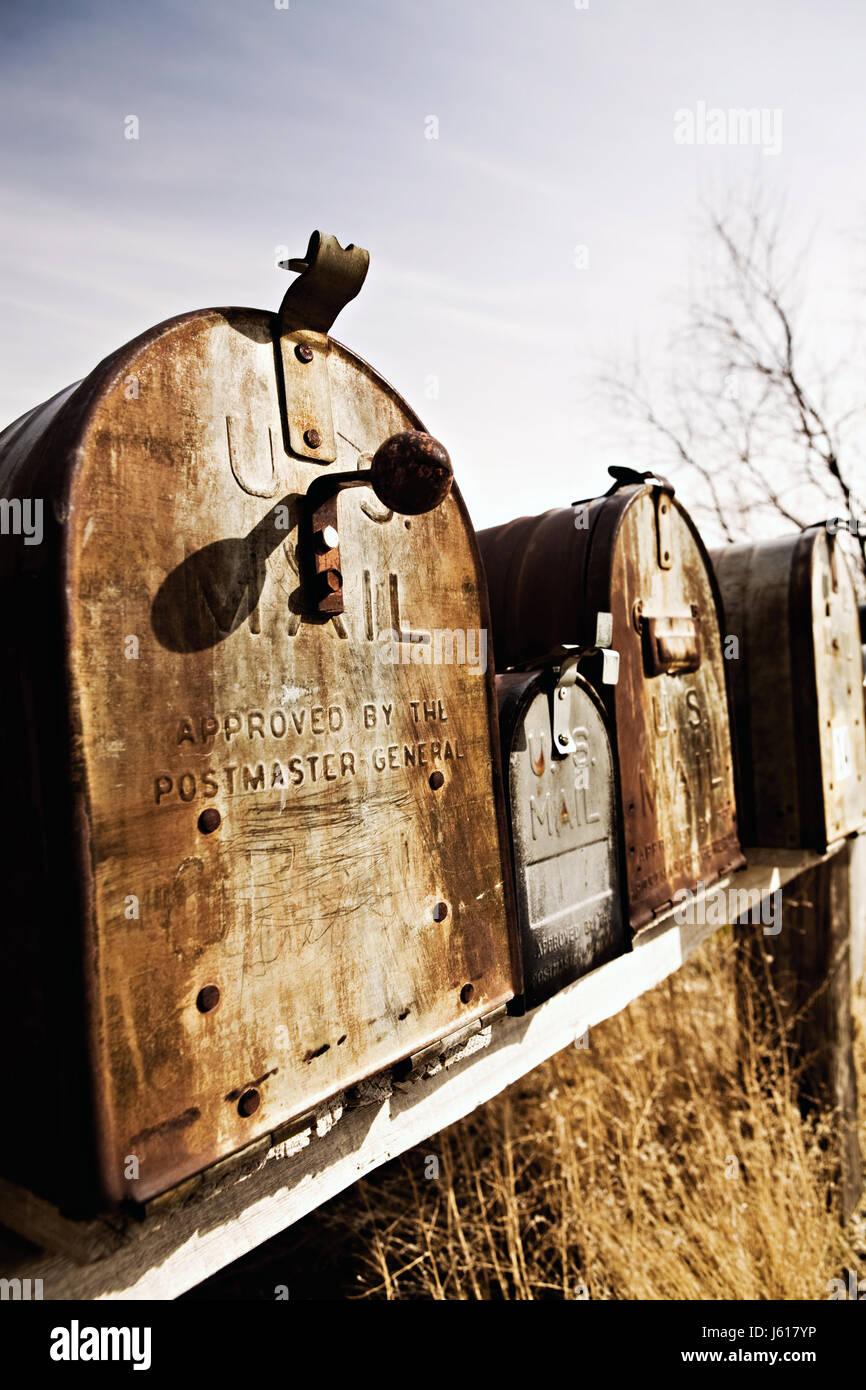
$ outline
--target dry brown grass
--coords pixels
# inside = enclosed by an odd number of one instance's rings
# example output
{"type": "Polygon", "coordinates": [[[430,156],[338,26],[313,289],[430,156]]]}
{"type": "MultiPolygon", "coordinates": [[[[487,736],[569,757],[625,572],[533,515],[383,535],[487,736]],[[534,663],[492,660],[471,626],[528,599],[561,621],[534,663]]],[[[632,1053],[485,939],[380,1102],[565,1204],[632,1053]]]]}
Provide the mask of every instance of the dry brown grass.
{"type": "MultiPolygon", "coordinates": [[[[563,1052],[465,1120],[373,1175],[320,1213],[320,1233],[354,1251],[355,1290],[362,1297],[397,1299],[785,1299],[826,1297],[827,1281],[845,1266],[864,1262],[835,1216],[833,1183],[821,1143],[822,1121],[806,1125],[789,1099],[784,1074],[762,1086],[753,1065],[738,1066],[738,1027],[734,1010],[733,943],[722,933],[683,971],[590,1034],[588,1049],[563,1052]],[[439,1178],[424,1177],[430,1156],[439,1160],[439,1178]]],[[[866,1095],[865,1007],[862,992],[857,997],[860,1095],[866,1095]]]]}

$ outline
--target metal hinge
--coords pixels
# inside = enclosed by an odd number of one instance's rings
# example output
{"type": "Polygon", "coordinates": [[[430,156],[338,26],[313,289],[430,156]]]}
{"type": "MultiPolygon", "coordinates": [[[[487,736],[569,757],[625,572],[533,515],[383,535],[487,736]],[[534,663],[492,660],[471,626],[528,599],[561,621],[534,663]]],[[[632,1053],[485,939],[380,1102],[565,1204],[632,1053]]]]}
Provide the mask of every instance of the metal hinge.
{"type": "Polygon", "coordinates": [[[673,554],[672,502],[671,495],[664,490],[660,489],[655,492],[656,527],[659,567],[664,570],[672,569],[674,563],[673,554]]]}
{"type": "Polygon", "coordinates": [[[342,308],[360,292],[369,267],[369,252],[352,244],[343,249],[334,236],[316,231],[312,233],[304,258],[280,262],[281,267],[299,273],[286,292],[277,315],[278,354],[282,370],[285,447],[298,456],[325,464],[336,462],[337,450],[331,403],[328,358],[330,350],[329,330],[342,308]]]}
{"type": "MultiPolygon", "coordinates": [[[[835,532],[828,530],[827,536],[828,542],[828,550],[830,565],[830,569],[833,594],[838,593],[839,589],[839,563],[837,541],[837,536],[835,532]]],[[[825,594],[825,599],[830,596],[825,594]]]]}
{"type": "Polygon", "coordinates": [[[601,683],[611,685],[617,684],[619,675],[619,652],[611,647],[613,636],[613,615],[605,611],[596,614],[595,642],[589,648],[577,648],[563,657],[554,666],[556,684],[551,693],[551,731],[553,756],[562,758],[577,751],[571,728],[569,691],[577,684],[578,665],[586,656],[601,655],[602,661],[601,683]]]}

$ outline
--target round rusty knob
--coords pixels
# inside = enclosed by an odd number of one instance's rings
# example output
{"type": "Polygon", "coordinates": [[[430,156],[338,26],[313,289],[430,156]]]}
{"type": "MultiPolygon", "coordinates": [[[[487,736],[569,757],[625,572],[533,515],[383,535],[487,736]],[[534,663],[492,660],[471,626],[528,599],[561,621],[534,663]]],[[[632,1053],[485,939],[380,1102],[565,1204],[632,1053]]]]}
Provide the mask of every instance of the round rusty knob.
{"type": "Polygon", "coordinates": [[[447,450],[433,437],[423,431],[411,430],[393,435],[381,445],[372,459],[370,481],[378,498],[387,508],[404,515],[416,515],[432,510],[443,502],[449,493],[453,479],[453,469],[447,450]]]}

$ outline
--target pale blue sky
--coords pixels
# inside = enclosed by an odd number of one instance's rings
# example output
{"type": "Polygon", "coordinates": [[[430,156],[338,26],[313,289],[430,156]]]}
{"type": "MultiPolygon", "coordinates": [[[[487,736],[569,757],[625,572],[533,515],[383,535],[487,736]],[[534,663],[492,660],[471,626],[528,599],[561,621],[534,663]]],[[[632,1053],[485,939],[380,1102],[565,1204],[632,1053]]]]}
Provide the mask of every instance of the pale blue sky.
{"type": "Polygon", "coordinates": [[[368,247],[372,267],[361,296],[339,319],[334,332],[398,387],[449,449],[476,525],[565,503],[603,488],[607,463],[624,458],[620,427],[593,386],[597,360],[642,344],[645,353],[661,353],[677,291],[685,291],[700,244],[696,236],[700,199],[759,179],[786,194],[793,237],[819,227],[812,274],[841,314],[855,284],[861,249],[844,238],[863,226],[865,8],[851,0],[820,7],[797,0],[734,0],[716,6],[689,0],[591,0],[583,11],[570,0],[292,0],[287,11],[266,0],[164,0],[21,3],[3,0],[0,9],[0,107],[2,111],[0,285],[3,314],[0,426],[85,373],[106,353],[167,316],[212,304],[276,307],[288,281],[273,265],[277,245],[301,254],[314,227],[368,247]],[[703,101],[712,106],[781,108],[783,139],[779,156],[748,147],[682,147],[673,141],[675,110],[703,101]],[[139,117],[140,140],[124,139],[124,117],[139,117]],[[425,139],[425,117],[439,118],[439,140],[425,139]],[[588,246],[589,268],[574,268],[577,244],[588,246]],[[429,376],[439,378],[438,399],[425,394],[429,376]]]}

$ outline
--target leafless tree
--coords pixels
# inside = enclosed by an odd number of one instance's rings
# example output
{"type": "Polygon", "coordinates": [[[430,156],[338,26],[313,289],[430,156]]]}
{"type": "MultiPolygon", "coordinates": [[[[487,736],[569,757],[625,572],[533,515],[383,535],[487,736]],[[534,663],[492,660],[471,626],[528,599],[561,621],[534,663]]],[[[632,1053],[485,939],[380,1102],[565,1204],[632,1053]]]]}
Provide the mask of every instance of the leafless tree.
{"type": "Polygon", "coordinates": [[[866,566],[866,450],[863,437],[864,377],[857,372],[859,329],[846,330],[846,341],[831,369],[809,323],[801,282],[809,253],[784,256],[784,214],[757,196],[729,206],[724,215],[707,209],[707,260],[686,306],[682,330],[675,335],[663,376],[649,383],[639,365],[607,375],[618,411],[645,426],[656,468],[688,483],[688,501],[713,539],[733,541],[810,525],[831,516],[856,524],[844,538],[862,589],[866,566]]]}

